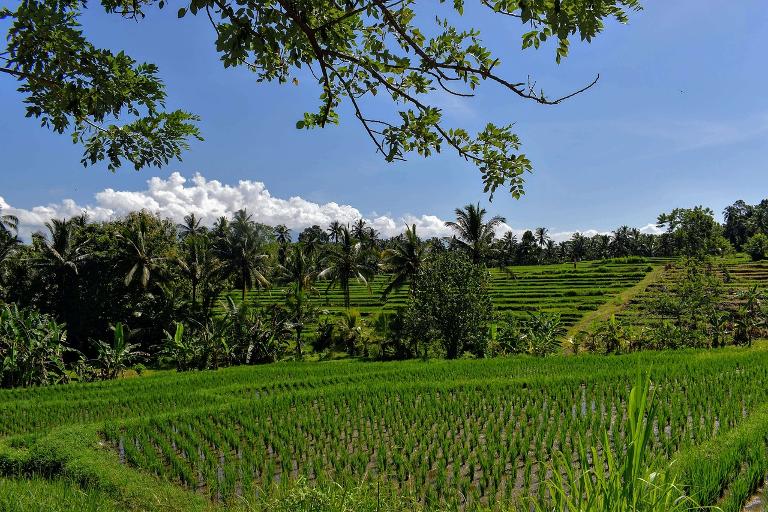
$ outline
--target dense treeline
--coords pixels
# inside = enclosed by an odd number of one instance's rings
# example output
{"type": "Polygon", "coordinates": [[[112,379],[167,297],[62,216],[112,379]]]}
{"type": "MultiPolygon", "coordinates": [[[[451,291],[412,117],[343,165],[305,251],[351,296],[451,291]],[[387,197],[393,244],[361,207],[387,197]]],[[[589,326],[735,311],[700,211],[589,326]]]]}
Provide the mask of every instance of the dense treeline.
{"type": "Polygon", "coordinates": [[[0,216],[0,303],[6,304],[0,317],[0,351],[4,357],[3,386],[63,381],[75,374],[81,379],[110,378],[139,361],[188,369],[275,361],[289,353],[301,358],[307,353],[305,327],[322,315],[309,299],[327,286],[340,289],[347,311],[337,323],[323,322],[317,339],[310,340],[314,351],[340,350],[352,355],[382,358],[476,355],[522,351],[538,354],[555,350],[562,331],[555,315],[533,315],[529,322],[502,319],[489,335],[488,324],[494,319],[484,267],[565,262],[632,256],[685,256],[700,258],[754,245],[757,238],[766,236],[768,202],[752,207],[740,201],[725,211],[725,227],[717,222],[707,208],[677,209],[658,218],[667,231],[657,236],[623,226],[608,235],[585,236],[577,233],[568,241],[555,243],[545,227],[526,232],[518,239],[512,232],[496,237],[502,217],[488,218],[485,210],[474,204],[456,210],[456,221],[446,223],[454,236],[421,240],[413,225],[396,237],[384,239],[361,218],[350,226],[335,222],[326,228],[311,226],[294,236],[285,226],[269,226],[255,222],[245,209],[205,227],[195,215],[188,215],[180,225],[142,210],[110,222],[90,222],[86,216],[52,220],[26,244],[18,238],[18,220],[10,215],[0,216]],[[394,290],[408,287],[408,305],[398,314],[364,320],[350,307],[350,283],[366,283],[380,272],[392,277],[381,300],[394,290]],[[248,291],[274,286],[286,289],[283,303],[261,308],[246,300],[248,291]],[[238,289],[237,300],[224,293],[238,289]]]}

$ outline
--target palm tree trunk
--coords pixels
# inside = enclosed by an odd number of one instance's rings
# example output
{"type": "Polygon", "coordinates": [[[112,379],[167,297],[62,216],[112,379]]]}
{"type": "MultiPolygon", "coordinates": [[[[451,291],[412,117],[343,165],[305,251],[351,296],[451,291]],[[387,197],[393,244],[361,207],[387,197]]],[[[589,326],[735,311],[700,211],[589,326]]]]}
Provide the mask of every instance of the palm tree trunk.
{"type": "Polygon", "coordinates": [[[346,311],[347,310],[349,310],[350,306],[350,300],[349,281],[344,279],[343,279],[341,284],[344,297],[344,302],[346,311]]]}
{"type": "Polygon", "coordinates": [[[301,336],[303,329],[303,328],[300,324],[296,326],[296,343],[297,357],[302,360],[303,356],[301,336]]]}
{"type": "Polygon", "coordinates": [[[241,286],[242,286],[241,290],[242,292],[241,296],[241,300],[242,304],[245,304],[245,298],[247,285],[246,284],[246,278],[245,271],[241,271],[241,281],[242,279],[241,286]]]}

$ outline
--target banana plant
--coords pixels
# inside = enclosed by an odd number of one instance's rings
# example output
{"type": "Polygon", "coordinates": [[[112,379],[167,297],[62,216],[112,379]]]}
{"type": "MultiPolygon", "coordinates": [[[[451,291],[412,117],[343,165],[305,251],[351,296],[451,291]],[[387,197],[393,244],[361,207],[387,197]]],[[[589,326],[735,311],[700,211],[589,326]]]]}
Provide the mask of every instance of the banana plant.
{"type": "Polygon", "coordinates": [[[164,330],[166,337],[162,354],[172,360],[176,365],[178,371],[185,371],[201,367],[201,362],[202,346],[191,336],[185,336],[185,328],[183,323],[178,322],[173,335],[164,330]]]}
{"type": "Polygon", "coordinates": [[[0,309],[0,387],[31,386],[69,382],[69,377],[65,369],[64,355],[68,350],[65,345],[66,333],[64,324],[60,324],[47,315],[30,310],[22,309],[15,305],[7,305],[0,309]]]}
{"type": "Polygon", "coordinates": [[[136,361],[141,358],[147,356],[146,353],[138,350],[139,344],[132,344],[127,341],[130,335],[130,330],[124,327],[122,323],[118,321],[113,328],[113,339],[111,344],[101,341],[97,341],[97,357],[96,362],[103,380],[110,380],[118,377],[136,361]]]}

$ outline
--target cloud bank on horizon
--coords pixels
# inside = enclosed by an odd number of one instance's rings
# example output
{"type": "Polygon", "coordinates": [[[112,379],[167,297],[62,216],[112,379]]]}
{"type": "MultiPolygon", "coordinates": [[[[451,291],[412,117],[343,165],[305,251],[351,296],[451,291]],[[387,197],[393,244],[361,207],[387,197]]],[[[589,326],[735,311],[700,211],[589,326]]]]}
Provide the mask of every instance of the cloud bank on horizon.
{"type": "MultiPolygon", "coordinates": [[[[356,207],[331,202],[320,204],[296,196],[285,199],[272,196],[262,181],[240,180],[237,185],[228,185],[216,180],[209,180],[197,172],[189,181],[180,172],[174,172],[166,179],[154,177],[147,181],[147,189],[142,191],[119,191],[109,188],[95,194],[95,204],[79,205],[72,199],[65,199],[60,202],[28,209],[13,207],[0,196],[0,209],[2,213],[18,216],[20,236],[27,240],[34,232],[44,230],[44,224],[53,218],[67,218],[86,213],[91,221],[106,221],[121,217],[132,211],[145,209],[178,222],[182,221],[184,216],[192,213],[201,218],[204,224],[210,225],[220,216],[231,217],[237,210],[245,209],[252,214],[255,221],[274,226],[282,223],[295,232],[316,224],[324,228],[335,220],[347,224],[362,218],[385,237],[395,236],[403,231],[405,225],[415,224],[418,234],[423,238],[449,236],[450,231],[439,216],[406,214],[399,217],[383,215],[365,217],[356,207]]],[[[563,231],[549,234],[556,241],[568,240],[575,231],[563,231]]],[[[497,231],[498,236],[510,231],[520,235],[524,230],[503,224],[497,231]]],[[[647,233],[660,233],[655,224],[649,224],[640,230],[647,233]]],[[[602,232],[594,229],[579,231],[587,237],[602,232]]]]}

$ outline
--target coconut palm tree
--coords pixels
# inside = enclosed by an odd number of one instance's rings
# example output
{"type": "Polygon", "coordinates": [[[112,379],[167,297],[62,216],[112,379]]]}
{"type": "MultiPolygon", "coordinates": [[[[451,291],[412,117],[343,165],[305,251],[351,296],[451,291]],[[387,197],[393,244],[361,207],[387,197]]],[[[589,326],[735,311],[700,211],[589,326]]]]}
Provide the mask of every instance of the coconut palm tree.
{"type": "Polygon", "coordinates": [[[55,274],[60,277],[78,276],[80,265],[86,261],[90,256],[86,249],[86,241],[77,240],[74,225],[70,220],[62,219],[53,219],[45,224],[51,239],[45,238],[42,245],[42,264],[52,269],[55,274]]]}
{"type": "MultiPolygon", "coordinates": [[[[15,247],[20,244],[20,240],[15,236],[10,236],[6,234],[0,234],[0,267],[7,257],[8,258],[15,247]]],[[[0,279],[2,279],[2,275],[0,275],[0,279]]]]}
{"type": "Polygon", "coordinates": [[[630,255],[636,255],[640,253],[642,249],[642,235],[638,228],[631,228],[628,232],[629,236],[629,249],[630,255]]]}
{"type": "Polygon", "coordinates": [[[285,264],[287,252],[288,245],[291,241],[291,231],[284,225],[280,224],[274,228],[274,232],[276,240],[278,244],[278,263],[281,265],[285,264]]]}
{"type": "Polygon", "coordinates": [[[367,232],[366,228],[368,223],[363,219],[361,218],[352,224],[352,233],[354,237],[359,241],[361,241],[365,239],[367,232]]]}
{"type": "Polygon", "coordinates": [[[368,247],[373,248],[377,246],[379,239],[380,233],[375,229],[373,227],[369,227],[364,231],[364,235],[362,239],[368,246],[368,247]]]}
{"type": "MultiPolygon", "coordinates": [[[[182,275],[190,281],[192,307],[195,308],[197,301],[197,293],[200,286],[208,281],[216,274],[218,274],[221,268],[221,264],[215,257],[213,253],[213,242],[210,235],[204,231],[199,234],[189,236],[182,241],[181,248],[181,255],[176,261],[181,271],[182,275]]],[[[203,296],[203,302],[205,302],[205,293],[203,296]]]]}
{"type": "Polygon", "coordinates": [[[222,272],[227,275],[234,275],[240,283],[241,289],[241,299],[245,303],[246,292],[256,283],[263,288],[269,286],[269,282],[265,276],[265,266],[269,256],[263,253],[262,246],[262,241],[258,234],[251,216],[244,210],[239,210],[218,243],[217,254],[223,263],[222,272]]]}
{"type": "Polygon", "coordinates": [[[125,286],[129,286],[136,280],[141,288],[146,290],[149,286],[153,274],[158,274],[163,270],[168,258],[166,254],[156,241],[150,232],[151,228],[149,225],[150,219],[149,215],[142,212],[128,223],[125,232],[117,234],[117,238],[125,243],[125,251],[123,258],[129,269],[124,279],[125,286]]]}
{"type": "Polygon", "coordinates": [[[597,234],[592,237],[592,249],[593,254],[592,257],[596,259],[604,259],[609,257],[610,251],[610,236],[602,234],[597,234]]]}
{"type": "Polygon", "coordinates": [[[203,232],[202,220],[193,213],[185,216],[183,223],[177,225],[181,238],[184,239],[188,237],[198,235],[203,232]]]}
{"type": "Polygon", "coordinates": [[[456,222],[449,221],[444,224],[453,230],[456,235],[456,244],[469,254],[474,263],[481,263],[495,237],[495,229],[506,221],[504,217],[494,216],[487,222],[483,221],[487,211],[478,205],[467,204],[463,209],[455,209],[456,222]]]}
{"type": "Polygon", "coordinates": [[[423,264],[429,256],[428,246],[419,239],[416,233],[416,224],[407,227],[403,237],[397,239],[392,247],[384,251],[382,257],[383,261],[381,265],[384,270],[392,274],[392,278],[382,294],[384,300],[392,291],[399,289],[407,283],[410,287],[410,293],[413,293],[415,285],[415,278],[423,264]]]}
{"type": "Polygon", "coordinates": [[[341,236],[342,224],[335,220],[329,225],[329,227],[327,230],[329,234],[329,238],[334,242],[332,243],[338,243],[341,236]]]}
{"type": "Polygon", "coordinates": [[[541,263],[545,247],[550,239],[548,235],[548,229],[544,227],[537,227],[534,232],[534,237],[539,249],[539,262],[541,263]]]}
{"type": "Polygon", "coordinates": [[[305,253],[316,255],[320,250],[329,240],[329,235],[318,225],[313,225],[310,227],[306,228],[299,234],[298,239],[304,246],[305,253]]]}
{"type": "Polygon", "coordinates": [[[280,224],[274,228],[274,233],[277,241],[281,246],[286,245],[291,242],[291,230],[284,225],[280,224]]]}
{"type": "Polygon", "coordinates": [[[515,259],[518,247],[518,241],[516,235],[511,231],[509,231],[502,237],[500,245],[501,255],[500,259],[503,265],[507,266],[513,263],[515,259]]]}
{"type": "Polygon", "coordinates": [[[584,257],[587,251],[587,238],[582,235],[583,234],[577,232],[573,234],[571,241],[570,248],[570,256],[573,263],[575,269],[578,261],[581,261],[584,257]]]}
{"type": "Polygon", "coordinates": [[[295,284],[300,291],[312,291],[316,279],[318,274],[313,263],[311,255],[307,253],[302,244],[294,244],[285,264],[278,267],[277,271],[279,276],[286,282],[295,284]]]}
{"type": "Polygon", "coordinates": [[[542,250],[546,246],[547,242],[550,238],[548,235],[549,230],[545,227],[537,227],[534,232],[534,236],[537,244],[542,250]]]}
{"type": "Polygon", "coordinates": [[[293,247],[284,264],[278,267],[278,273],[290,285],[286,293],[287,305],[291,312],[293,328],[296,334],[296,351],[299,358],[303,357],[302,348],[302,333],[307,322],[311,320],[313,314],[308,295],[317,294],[315,283],[318,276],[311,254],[306,252],[301,244],[297,244],[293,247]]]}
{"type": "Polygon", "coordinates": [[[631,255],[631,230],[628,226],[624,225],[612,232],[611,247],[612,253],[614,257],[621,257],[631,255]]]}
{"type": "Polygon", "coordinates": [[[17,217],[13,215],[7,214],[0,214],[0,235],[6,235],[10,238],[15,238],[18,234],[18,227],[19,221],[17,217]]]}
{"type": "Polygon", "coordinates": [[[70,343],[76,343],[79,297],[77,291],[77,283],[80,267],[92,256],[88,251],[88,240],[78,236],[76,224],[70,220],[62,219],[53,219],[45,224],[49,233],[47,238],[38,238],[40,245],[39,264],[49,270],[53,276],[58,288],[57,308],[63,320],[66,324],[67,338],[70,343]]]}
{"type": "Polygon", "coordinates": [[[4,215],[0,214],[0,265],[9,256],[11,252],[20,242],[18,235],[18,217],[8,214],[4,215]]]}
{"type": "Polygon", "coordinates": [[[225,216],[220,216],[214,223],[212,228],[212,232],[215,238],[219,239],[223,239],[226,233],[229,229],[229,219],[225,216]]]}
{"type": "Polygon", "coordinates": [[[344,296],[344,305],[347,310],[350,306],[350,283],[353,279],[366,285],[370,291],[368,280],[373,276],[373,269],[370,263],[366,249],[360,241],[354,239],[352,233],[346,228],[342,228],[341,236],[338,244],[329,247],[325,256],[325,269],[318,274],[318,278],[330,280],[329,288],[339,285],[344,296]]]}

